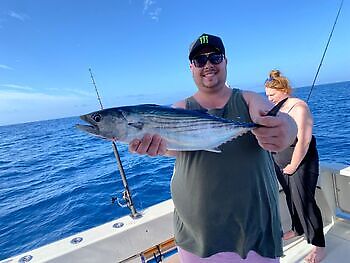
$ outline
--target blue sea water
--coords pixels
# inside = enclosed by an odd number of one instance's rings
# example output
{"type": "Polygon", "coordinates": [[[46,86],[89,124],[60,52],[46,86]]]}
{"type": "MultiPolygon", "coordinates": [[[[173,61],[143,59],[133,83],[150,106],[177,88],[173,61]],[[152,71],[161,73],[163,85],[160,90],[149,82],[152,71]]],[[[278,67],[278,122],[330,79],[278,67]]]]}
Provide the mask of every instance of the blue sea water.
{"type": "MultiPolygon", "coordinates": [[[[112,220],[129,213],[129,209],[111,204],[111,196],[122,196],[123,187],[110,142],[90,136],[74,128],[74,124],[82,122],[76,117],[20,124],[0,127],[0,260],[16,255],[112,220]]],[[[316,86],[313,91],[309,103],[315,122],[314,131],[317,141],[321,161],[350,165],[350,105],[347,101],[350,95],[350,82],[345,82],[316,86]]],[[[118,148],[124,168],[137,210],[141,210],[159,202],[171,198],[169,185],[174,163],[174,158],[137,156],[129,153],[126,145],[118,144],[118,148]]],[[[306,100],[311,87],[295,89],[295,95],[306,100]]]]}

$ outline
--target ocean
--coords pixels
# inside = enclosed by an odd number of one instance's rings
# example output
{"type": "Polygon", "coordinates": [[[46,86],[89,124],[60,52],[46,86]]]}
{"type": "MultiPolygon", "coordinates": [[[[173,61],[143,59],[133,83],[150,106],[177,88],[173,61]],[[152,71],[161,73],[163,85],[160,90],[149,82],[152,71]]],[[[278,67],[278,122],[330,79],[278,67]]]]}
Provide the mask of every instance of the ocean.
{"type": "MultiPolygon", "coordinates": [[[[118,218],[129,213],[129,210],[111,202],[112,197],[122,198],[123,186],[110,142],[93,137],[76,129],[74,125],[81,122],[78,117],[60,119],[5,126],[0,126],[0,260],[22,253],[118,218]]],[[[350,103],[346,102],[350,95],[350,81],[316,86],[313,91],[309,103],[315,121],[314,130],[317,142],[321,162],[350,164],[350,103]]],[[[141,210],[170,198],[170,182],[175,158],[141,156],[129,153],[126,145],[117,143],[118,148],[136,209],[141,210]]],[[[303,99],[307,98],[311,87],[295,88],[295,95],[303,99]]]]}

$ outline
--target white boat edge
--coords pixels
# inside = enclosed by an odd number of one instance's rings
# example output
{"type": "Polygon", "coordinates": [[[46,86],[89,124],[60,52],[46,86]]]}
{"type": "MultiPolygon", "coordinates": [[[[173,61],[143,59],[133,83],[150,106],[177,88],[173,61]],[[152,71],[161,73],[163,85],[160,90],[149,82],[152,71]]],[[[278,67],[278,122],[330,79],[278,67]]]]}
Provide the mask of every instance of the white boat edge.
{"type": "MultiPolygon", "coordinates": [[[[172,221],[174,205],[170,199],[148,208],[141,212],[142,217],[135,219],[129,216],[125,216],[41,247],[1,261],[0,263],[33,262],[65,263],[70,262],[142,262],[141,258],[145,251],[164,242],[173,238],[173,225],[172,221]]],[[[350,168],[340,164],[321,163],[321,168],[316,195],[317,202],[321,209],[323,217],[327,248],[327,256],[323,262],[344,262],[343,260],[350,257],[350,202],[346,201],[350,199],[350,168]]],[[[284,243],[284,255],[280,262],[303,262],[303,259],[312,248],[303,238],[299,237],[284,243]]],[[[280,196],[281,219],[283,228],[287,230],[290,223],[288,211],[284,199],[284,195],[281,191],[280,196]]]]}

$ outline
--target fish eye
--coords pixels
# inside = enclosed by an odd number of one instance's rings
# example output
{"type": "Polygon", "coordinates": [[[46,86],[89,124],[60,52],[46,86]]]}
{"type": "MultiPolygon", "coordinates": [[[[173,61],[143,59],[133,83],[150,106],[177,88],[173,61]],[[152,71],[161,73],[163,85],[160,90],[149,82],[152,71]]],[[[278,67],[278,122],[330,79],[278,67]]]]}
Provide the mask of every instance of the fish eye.
{"type": "Polygon", "coordinates": [[[98,113],[96,113],[92,115],[91,118],[96,122],[100,122],[102,120],[102,116],[98,113]]]}

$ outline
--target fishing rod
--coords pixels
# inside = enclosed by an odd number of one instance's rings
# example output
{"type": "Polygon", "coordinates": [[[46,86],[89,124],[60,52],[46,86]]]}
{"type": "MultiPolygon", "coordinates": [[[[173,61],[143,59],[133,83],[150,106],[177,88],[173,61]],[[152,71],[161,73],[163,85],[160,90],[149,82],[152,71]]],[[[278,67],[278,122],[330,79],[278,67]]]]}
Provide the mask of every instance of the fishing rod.
{"type": "Polygon", "coordinates": [[[317,78],[324,59],[326,53],[331,39],[340,13],[343,5],[344,0],[342,0],[339,7],[334,23],[328,39],[326,46],[324,51],[319,65],[313,81],[310,91],[307,98],[307,102],[308,102],[315,84],[317,78]]]}
{"type": "MultiPolygon", "coordinates": [[[[123,194],[123,198],[126,202],[126,206],[130,209],[131,213],[131,217],[135,219],[141,217],[142,215],[136,211],[136,209],[133,204],[132,197],[125,174],[123,166],[120,157],[117,147],[114,141],[112,141],[112,146],[115,157],[117,161],[118,167],[122,180],[124,188],[123,194]]],[[[97,87],[96,83],[93,76],[91,68],[89,68],[90,76],[91,77],[100,106],[101,110],[103,110],[103,106],[102,103],[97,87]]],[[[112,198],[112,202],[114,203],[117,198],[113,197],[112,198]]],[[[122,206],[119,202],[118,203],[122,206]]]]}

